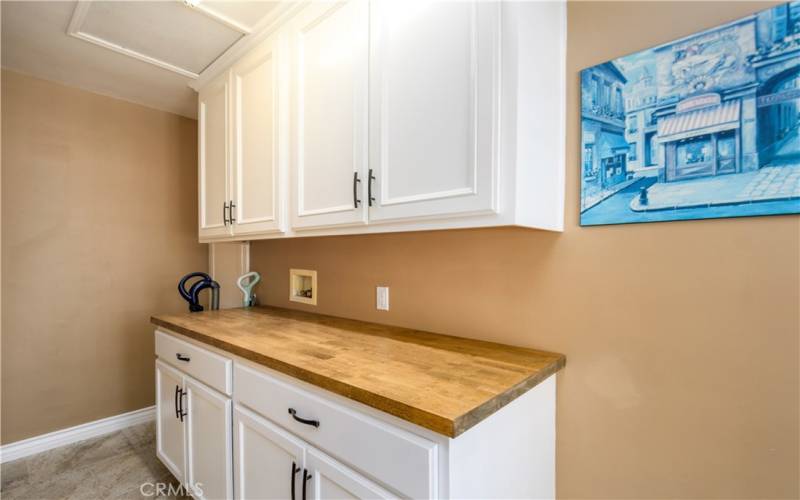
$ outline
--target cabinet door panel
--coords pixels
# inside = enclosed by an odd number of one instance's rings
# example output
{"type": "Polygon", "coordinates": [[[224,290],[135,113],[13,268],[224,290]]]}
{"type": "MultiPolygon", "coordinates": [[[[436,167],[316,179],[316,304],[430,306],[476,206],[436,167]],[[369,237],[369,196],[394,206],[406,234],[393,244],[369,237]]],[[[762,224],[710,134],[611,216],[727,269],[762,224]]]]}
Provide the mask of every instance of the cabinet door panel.
{"type": "Polygon", "coordinates": [[[281,122],[282,104],[280,53],[281,39],[271,37],[232,68],[232,77],[234,110],[233,143],[233,184],[235,205],[234,216],[236,223],[233,230],[237,234],[282,231],[282,173],[281,129],[286,126],[281,122]]]}
{"type": "Polygon", "coordinates": [[[306,451],[306,468],[311,474],[311,493],[309,497],[314,500],[347,499],[385,499],[397,497],[376,484],[316,449],[308,447],[306,451]]]}
{"type": "Polygon", "coordinates": [[[187,475],[187,483],[196,499],[212,499],[231,498],[233,493],[232,476],[231,405],[231,400],[219,393],[190,378],[186,378],[186,395],[187,475]]]}
{"type": "Polygon", "coordinates": [[[370,63],[372,73],[371,84],[370,162],[375,176],[373,190],[377,199],[369,214],[371,222],[452,214],[489,213],[496,208],[496,158],[499,3],[470,1],[436,2],[386,2],[372,3],[371,20],[373,42],[370,63]]]}
{"type": "Polygon", "coordinates": [[[199,150],[199,234],[201,238],[210,238],[230,235],[230,227],[223,221],[227,216],[224,212],[224,205],[229,201],[227,180],[228,160],[228,86],[227,73],[222,78],[200,91],[198,116],[199,150]]]}
{"type": "Polygon", "coordinates": [[[156,360],[156,411],[157,415],[156,430],[156,440],[157,454],[159,458],[179,481],[184,482],[184,470],[185,464],[184,433],[183,424],[178,415],[178,391],[183,389],[183,376],[176,370],[168,366],[159,360],[156,360]]]}
{"type": "Polygon", "coordinates": [[[367,4],[362,0],[352,0],[347,2],[331,4],[315,4],[305,9],[292,27],[293,62],[292,161],[292,226],[298,228],[361,224],[367,222],[363,195],[366,185],[363,181],[367,157],[367,99],[368,27],[367,4]],[[354,176],[357,172],[362,182],[356,185],[357,192],[354,197],[354,176]]]}
{"type": "Polygon", "coordinates": [[[292,480],[296,489],[295,498],[300,498],[302,470],[304,465],[304,448],[302,442],[265,419],[237,405],[234,411],[235,455],[236,477],[236,499],[265,499],[292,498],[292,480]]]}

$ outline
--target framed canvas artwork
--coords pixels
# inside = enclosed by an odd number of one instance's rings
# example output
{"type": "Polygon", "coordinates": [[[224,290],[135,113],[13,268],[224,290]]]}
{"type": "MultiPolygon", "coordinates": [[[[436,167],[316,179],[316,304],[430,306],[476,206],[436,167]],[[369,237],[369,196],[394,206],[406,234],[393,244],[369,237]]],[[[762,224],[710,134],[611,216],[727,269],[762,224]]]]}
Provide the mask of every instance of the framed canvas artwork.
{"type": "Polygon", "coordinates": [[[800,213],[800,0],[774,7],[717,27],[583,70],[581,74],[581,226],[594,225],[800,213]]]}

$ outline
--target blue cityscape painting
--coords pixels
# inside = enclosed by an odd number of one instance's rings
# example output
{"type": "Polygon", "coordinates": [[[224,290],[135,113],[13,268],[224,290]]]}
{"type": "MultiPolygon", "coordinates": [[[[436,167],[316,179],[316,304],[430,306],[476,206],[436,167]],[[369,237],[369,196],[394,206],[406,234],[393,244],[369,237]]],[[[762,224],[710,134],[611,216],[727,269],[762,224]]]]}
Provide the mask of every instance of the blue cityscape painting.
{"type": "Polygon", "coordinates": [[[583,70],[581,74],[581,226],[592,225],[800,213],[800,1],[795,1],[656,47],[583,70]]]}

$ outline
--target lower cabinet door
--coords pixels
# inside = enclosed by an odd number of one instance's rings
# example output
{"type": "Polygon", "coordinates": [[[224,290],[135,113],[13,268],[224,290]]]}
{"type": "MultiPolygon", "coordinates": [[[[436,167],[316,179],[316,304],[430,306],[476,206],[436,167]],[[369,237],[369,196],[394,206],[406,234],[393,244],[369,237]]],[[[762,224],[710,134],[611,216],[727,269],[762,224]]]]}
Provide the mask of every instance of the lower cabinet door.
{"type": "MultiPolygon", "coordinates": [[[[304,474],[308,482],[306,486],[309,490],[303,500],[311,499],[315,500],[342,499],[388,499],[397,497],[354,471],[314,448],[308,447],[306,451],[306,470],[304,474]]],[[[361,442],[362,447],[370,445],[361,442]]]]}
{"type": "Polygon", "coordinates": [[[237,405],[234,411],[234,434],[236,498],[253,500],[262,499],[289,499],[300,500],[302,496],[302,479],[304,463],[304,443],[265,419],[237,405]]]}
{"type": "Polygon", "coordinates": [[[184,426],[180,413],[180,406],[183,388],[183,376],[180,372],[156,359],[156,440],[157,456],[180,482],[184,482],[185,463],[184,456],[185,451],[184,426]]]}
{"type": "Polygon", "coordinates": [[[187,447],[186,483],[193,496],[197,499],[227,499],[233,497],[232,464],[231,413],[231,399],[186,376],[185,420],[187,447]]]}

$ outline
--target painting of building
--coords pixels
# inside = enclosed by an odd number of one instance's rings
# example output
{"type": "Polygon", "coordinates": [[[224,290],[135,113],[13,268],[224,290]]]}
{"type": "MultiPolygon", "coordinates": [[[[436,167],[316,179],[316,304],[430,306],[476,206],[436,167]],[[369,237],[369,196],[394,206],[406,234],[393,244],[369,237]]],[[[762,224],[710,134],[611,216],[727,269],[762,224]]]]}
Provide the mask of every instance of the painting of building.
{"type": "Polygon", "coordinates": [[[581,79],[582,159],[581,168],[581,225],[588,225],[800,213],[800,1],[795,1],[653,48],[582,70],[581,79]]]}

